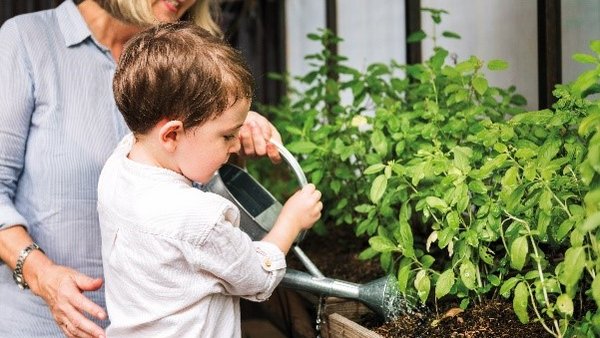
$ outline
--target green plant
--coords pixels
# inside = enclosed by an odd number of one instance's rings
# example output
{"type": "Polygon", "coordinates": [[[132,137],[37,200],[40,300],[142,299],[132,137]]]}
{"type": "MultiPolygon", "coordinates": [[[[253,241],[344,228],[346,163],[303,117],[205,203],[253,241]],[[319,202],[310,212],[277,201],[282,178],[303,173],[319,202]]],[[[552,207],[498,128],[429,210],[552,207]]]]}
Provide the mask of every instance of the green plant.
{"type": "MultiPolygon", "coordinates": [[[[378,258],[386,271],[397,274],[401,291],[415,292],[421,302],[448,297],[459,298],[463,307],[486,296],[512,297],[515,313],[524,324],[533,316],[554,336],[598,333],[600,317],[597,307],[584,315],[581,311],[589,295],[600,304],[600,279],[595,278],[599,268],[600,189],[598,185],[600,169],[600,112],[598,101],[590,101],[585,97],[597,91],[600,69],[598,55],[576,54],[576,60],[596,65],[595,69],[583,74],[572,84],[558,86],[554,93],[558,102],[549,110],[523,112],[525,100],[514,88],[503,89],[490,86],[483,72],[485,68],[494,71],[506,68],[506,62],[495,60],[485,63],[474,56],[455,65],[450,59],[448,51],[436,46],[433,56],[418,65],[372,64],[363,72],[345,66],[343,57],[332,55],[327,47],[340,40],[324,30],[308,37],[323,44],[323,52],[307,56],[315,69],[297,80],[306,88],[291,93],[282,104],[271,109],[291,151],[301,155],[301,162],[310,179],[323,191],[328,223],[352,225],[356,234],[369,236],[370,247],[360,254],[363,259],[378,258]]],[[[444,11],[427,9],[438,24],[444,11]]],[[[592,50],[600,56],[600,41],[591,43],[592,50]]],[[[443,36],[457,38],[456,33],[444,32],[443,36]]],[[[410,39],[423,39],[425,34],[415,34],[410,39]]]]}

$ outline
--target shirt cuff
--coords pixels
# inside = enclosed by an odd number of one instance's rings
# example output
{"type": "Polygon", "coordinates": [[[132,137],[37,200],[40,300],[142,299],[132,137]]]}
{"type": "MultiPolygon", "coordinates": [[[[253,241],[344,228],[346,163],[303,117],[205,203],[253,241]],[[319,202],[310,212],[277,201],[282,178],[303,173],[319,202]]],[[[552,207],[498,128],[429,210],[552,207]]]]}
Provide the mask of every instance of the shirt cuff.
{"type": "Polygon", "coordinates": [[[281,250],[275,245],[271,243],[267,242],[259,241],[254,241],[255,250],[260,257],[261,261],[261,265],[263,269],[269,272],[286,268],[286,263],[285,256],[281,250]]]}
{"type": "Polygon", "coordinates": [[[29,227],[25,219],[12,205],[0,204],[0,229],[4,229],[12,227],[18,225],[22,225],[27,228],[29,227]]]}

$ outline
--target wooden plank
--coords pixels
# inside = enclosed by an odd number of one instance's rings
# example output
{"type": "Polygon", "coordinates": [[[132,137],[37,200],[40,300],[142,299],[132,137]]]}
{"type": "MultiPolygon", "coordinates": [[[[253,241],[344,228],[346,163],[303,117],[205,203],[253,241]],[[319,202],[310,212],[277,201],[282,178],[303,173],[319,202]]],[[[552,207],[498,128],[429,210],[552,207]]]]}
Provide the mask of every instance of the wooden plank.
{"type": "Polygon", "coordinates": [[[364,315],[373,312],[363,304],[357,301],[334,297],[328,297],[325,301],[324,310],[325,316],[330,315],[334,313],[337,313],[353,321],[357,321],[364,315]]]}
{"type": "Polygon", "coordinates": [[[327,322],[326,324],[329,338],[383,338],[382,336],[374,332],[339,314],[335,313],[328,316],[327,322]]]}

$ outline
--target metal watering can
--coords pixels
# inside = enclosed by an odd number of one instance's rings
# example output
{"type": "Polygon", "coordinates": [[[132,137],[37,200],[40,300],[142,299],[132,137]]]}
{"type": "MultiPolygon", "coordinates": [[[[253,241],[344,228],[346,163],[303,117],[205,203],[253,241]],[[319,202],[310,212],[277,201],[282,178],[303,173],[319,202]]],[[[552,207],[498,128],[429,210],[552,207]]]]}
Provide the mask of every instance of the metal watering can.
{"type": "MultiPolygon", "coordinates": [[[[386,320],[392,319],[403,313],[412,312],[415,308],[398,290],[396,277],[390,275],[362,285],[340,280],[325,277],[297,244],[304,238],[305,233],[301,233],[296,239],[292,250],[306,268],[309,273],[288,268],[281,284],[285,287],[305,291],[319,295],[332,296],[357,300],[363,303],[386,320]]],[[[206,186],[207,190],[220,195],[234,203],[240,209],[240,228],[254,240],[261,240],[273,226],[282,208],[281,203],[268,191],[243,169],[230,163],[222,166],[206,186]]],[[[292,154],[278,142],[270,140],[278,149],[280,153],[296,175],[301,186],[307,185],[307,180],[300,166],[292,154]]]]}

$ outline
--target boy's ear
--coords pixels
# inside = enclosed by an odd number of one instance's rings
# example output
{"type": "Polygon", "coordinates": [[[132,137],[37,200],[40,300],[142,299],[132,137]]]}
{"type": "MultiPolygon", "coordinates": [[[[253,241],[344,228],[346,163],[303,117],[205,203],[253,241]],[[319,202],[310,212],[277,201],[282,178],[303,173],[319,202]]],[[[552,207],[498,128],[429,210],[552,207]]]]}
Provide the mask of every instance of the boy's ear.
{"type": "Polygon", "coordinates": [[[183,135],[184,130],[183,126],[183,122],[176,120],[171,120],[166,122],[160,127],[159,131],[159,135],[160,142],[166,150],[170,152],[175,150],[183,135]]]}

